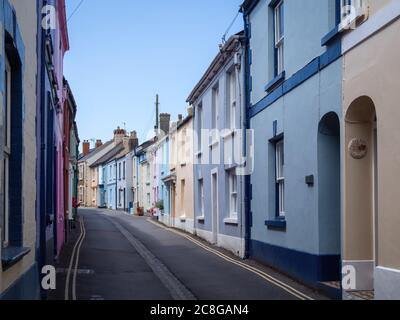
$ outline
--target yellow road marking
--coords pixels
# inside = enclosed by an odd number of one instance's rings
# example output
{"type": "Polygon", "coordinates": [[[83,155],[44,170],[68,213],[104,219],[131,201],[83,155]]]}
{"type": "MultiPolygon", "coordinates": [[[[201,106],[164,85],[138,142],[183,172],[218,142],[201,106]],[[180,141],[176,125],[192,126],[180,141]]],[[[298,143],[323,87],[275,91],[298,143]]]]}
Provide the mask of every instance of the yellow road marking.
{"type": "Polygon", "coordinates": [[[199,241],[190,236],[176,230],[167,227],[148,219],[147,221],[161,228],[185,238],[195,244],[209,252],[214,254],[218,256],[226,261],[236,265],[253,273],[259,276],[270,283],[282,289],[296,297],[301,300],[314,300],[314,299],[283,282],[260,270],[246,264],[242,262],[236,260],[220,252],[205,245],[199,241]]]}
{"type": "Polygon", "coordinates": [[[69,287],[70,277],[72,269],[74,259],[76,250],[78,245],[82,239],[83,234],[83,230],[82,217],[80,220],[80,230],[81,232],[74,246],[71,256],[68,270],[66,279],[65,290],[65,300],[69,300],[69,287]]]}
{"type": "Polygon", "coordinates": [[[72,286],[72,298],[73,300],[77,300],[76,293],[76,285],[77,273],[79,265],[80,252],[81,248],[86,236],[86,230],[84,220],[82,217],[81,222],[83,230],[83,235],[80,242],[76,255],[76,260],[74,273],[72,286]]]}

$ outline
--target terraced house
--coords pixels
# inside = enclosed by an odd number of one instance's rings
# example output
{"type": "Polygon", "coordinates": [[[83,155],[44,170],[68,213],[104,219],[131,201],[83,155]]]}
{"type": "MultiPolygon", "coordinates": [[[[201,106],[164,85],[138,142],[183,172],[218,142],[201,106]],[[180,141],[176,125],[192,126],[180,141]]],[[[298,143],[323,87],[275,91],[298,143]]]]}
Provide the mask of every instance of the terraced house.
{"type": "Polygon", "coordinates": [[[35,193],[30,191],[36,189],[35,171],[36,163],[35,119],[36,115],[36,92],[37,60],[36,43],[38,18],[36,3],[32,2],[10,1],[6,0],[0,2],[0,63],[1,68],[0,87],[1,97],[0,102],[1,110],[5,111],[0,113],[0,145],[2,149],[0,163],[1,178],[0,189],[0,217],[1,240],[0,251],[1,256],[0,277],[0,298],[4,299],[13,298],[29,298],[33,299],[39,297],[38,272],[36,260],[36,246],[35,193]]]}
{"type": "Polygon", "coordinates": [[[249,255],[278,269],[314,287],[322,287],[326,282],[341,280],[341,186],[342,82],[343,74],[340,37],[333,37],[341,22],[342,4],[348,2],[332,0],[260,0],[249,0],[244,2],[242,9],[244,14],[246,38],[246,96],[250,130],[254,130],[254,171],[251,176],[249,222],[249,255]]]}
{"type": "Polygon", "coordinates": [[[184,119],[182,115],[179,115],[178,120],[171,125],[170,134],[169,167],[169,175],[164,178],[163,181],[170,195],[169,208],[169,225],[190,233],[194,233],[194,198],[193,173],[194,163],[193,159],[194,155],[193,144],[193,109],[189,107],[188,114],[184,119]]]}
{"type": "Polygon", "coordinates": [[[398,148],[389,147],[398,144],[396,120],[399,116],[395,106],[398,99],[393,81],[396,76],[399,51],[395,38],[398,33],[399,3],[395,1],[356,0],[352,1],[316,0],[295,1],[291,0],[253,1],[248,0],[243,5],[247,43],[246,55],[247,67],[246,85],[249,126],[255,132],[255,168],[250,180],[249,241],[249,255],[275,267],[314,287],[325,289],[337,288],[335,296],[347,298],[355,295],[374,296],[378,299],[387,298],[399,298],[399,271],[400,258],[397,244],[399,227],[398,210],[394,192],[399,189],[395,178],[398,174],[398,148]],[[341,287],[342,275],[355,274],[353,286],[341,287]]]}
{"type": "Polygon", "coordinates": [[[341,27],[344,31],[342,35],[343,70],[343,98],[344,132],[342,152],[344,182],[343,187],[343,265],[352,267],[357,271],[356,291],[374,291],[376,299],[400,299],[400,253],[399,240],[400,221],[398,197],[400,168],[400,158],[399,151],[400,135],[398,123],[400,116],[398,86],[396,82],[400,69],[398,61],[400,56],[400,45],[398,39],[400,27],[400,2],[395,0],[373,1],[356,1],[353,11],[346,15],[341,27]]]}
{"type": "Polygon", "coordinates": [[[69,220],[73,218],[73,194],[77,187],[76,174],[77,147],[79,140],[75,119],[77,108],[71,89],[63,74],[63,63],[64,55],[69,49],[65,4],[64,0],[45,1],[17,1],[1,0],[0,8],[0,97],[0,148],[2,148],[0,166],[0,230],[1,236],[0,299],[36,299],[47,296],[39,287],[42,267],[46,264],[52,264],[59,255],[68,235],[69,220]],[[46,16],[45,23],[41,22],[46,16]]]}
{"type": "Polygon", "coordinates": [[[237,173],[241,158],[235,156],[241,153],[242,145],[241,134],[245,120],[244,95],[244,34],[241,32],[231,37],[221,48],[220,51],[186,101],[194,108],[193,128],[194,150],[194,179],[193,184],[194,195],[195,233],[199,236],[214,244],[225,248],[242,257],[245,255],[244,202],[244,188],[245,178],[237,173]]]}

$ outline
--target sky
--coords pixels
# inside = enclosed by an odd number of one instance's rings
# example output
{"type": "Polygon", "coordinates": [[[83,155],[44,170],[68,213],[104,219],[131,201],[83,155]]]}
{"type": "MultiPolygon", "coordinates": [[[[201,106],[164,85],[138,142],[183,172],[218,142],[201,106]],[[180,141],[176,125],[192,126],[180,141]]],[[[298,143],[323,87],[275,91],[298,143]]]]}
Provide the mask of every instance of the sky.
{"type": "MultiPolygon", "coordinates": [[[[128,0],[111,1],[107,0],[84,0],[78,10],[71,16],[82,0],[66,0],[67,8],[70,51],[66,54],[64,62],[64,73],[71,86],[78,108],[77,120],[80,140],[101,139],[107,141],[113,138],[113,130],[120,126],[129,132],[136,129],[141,143],[151,137],[155,123],[155,99],[157,93],[160,97],[160,112],[170,113],[174,122],[179,114],[187,114],[187,98],[216,55],[223,35],[235,17],[243,0],[154,0],[150,1],[128,0]]],[[[227,36],[243,30],[243,20],[240,14],[227,36]]]]}

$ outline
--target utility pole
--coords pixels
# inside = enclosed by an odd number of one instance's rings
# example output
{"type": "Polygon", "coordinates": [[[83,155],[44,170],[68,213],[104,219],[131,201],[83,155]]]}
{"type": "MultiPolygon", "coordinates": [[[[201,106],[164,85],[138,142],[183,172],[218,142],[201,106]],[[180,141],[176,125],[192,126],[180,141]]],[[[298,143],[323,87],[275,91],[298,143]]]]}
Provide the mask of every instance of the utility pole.
{"type": "Polygon", "coordinates": [[[157,93],[156,98],[156,127],[155,125],[156,134],[158,134],[159,128],[160,127],[159,124],[159,96],[157,93]]]}

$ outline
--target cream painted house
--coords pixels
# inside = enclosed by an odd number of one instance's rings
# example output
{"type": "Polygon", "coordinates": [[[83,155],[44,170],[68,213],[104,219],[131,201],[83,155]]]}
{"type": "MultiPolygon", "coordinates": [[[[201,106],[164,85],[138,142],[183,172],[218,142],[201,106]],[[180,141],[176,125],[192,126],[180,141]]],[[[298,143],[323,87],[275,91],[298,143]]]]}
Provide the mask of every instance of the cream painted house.
{"type": "Polygon", "coordinates": [[[193,122],[192,109],[189,109],[189,115],[184,119],[182,119],[172,125],[170,131],[170,175],[165,181],[169,181],[170,193],[170,213],[171,217],[170,222],[173,227],[184,230],[190,233],[194,233],[194,202],[193,179],[193,157],[194,153],[193,146],[193,122]]]}
{"type": "Polygon", "coordinates": [[[4,113],[0,111],[0,173],[0,232],[1,236],[0,251],[1,260],[0,269],[0,299],[39,299],[39,273],[35,258],[36,248],[36,211],[35,207],[36,195],[32,190],[36,190],[35,170],[36,166],[36,134],[35,130],[36,112],[37,58],[37,6],[36,1],[4,0],[0,9],[0,71],[3,76],[0,81],[0,110],[8,110],[9,117],[5,118],[4,113]]]}
{"type": "Polygon", "coordinates": [[[152,174],[153,176],[152,167],[151,150],[152,146],[156,143],[156,138],[154,138],[148,141],[147,141],[141,145],[136,149],[135,164],[138,174],[136,178],[137,188],[137,196],[136,209],[143,212],[140,213],[145,214],[154,207],[154,199],[152,195],[152,174]]]}
{"type": "Polygon", "coordinates": [[[79,186],[78,195],[80,199],[84,199],[81,202],[81,206],[86,207],[96,207],[101,204],[97,204],[99,180],[98,171],[98,166],[95,165],[99,160],[115,149],[115,147],[122,143],[127,153],[130,151],[130,142],[134,137],[127,135],[126,130],[122,129],[118,127],[114,132],[114,138],[103,145],[100,140],[98,140],[94,149],[88,152],[89,148],[84,146],[83,150],[86,150],[86,155],[78,161],[79,175],[79,186]]]}
{"type": "Polygon", "coordinates": [[[400,0],[365,0],[356,2],[355,15],[350,22],[350,29],[346,31],[342,39],[342,50],[344,63],[343,88],[344,140],[342,154],[344,182],[343,205],[343,265],[356,271],[356,291],[375,291],[375,299],[400,299],[400,206],[399,202],[400,180],[400,94],[398,76],[400,72],[400,0]]]}
{"type": "Polygon", "coordinates": [[[97,203],[96,197],[97,195],[98,176],[96,168],[91,168],[92,163],[93,164],[113,149],[116,145],[114,140],[112,140],[102,145],[98,145],[90,152],[78,161],[79,177],[79,195],[80,203],[82,207],[96,207],[97,203]]]}

